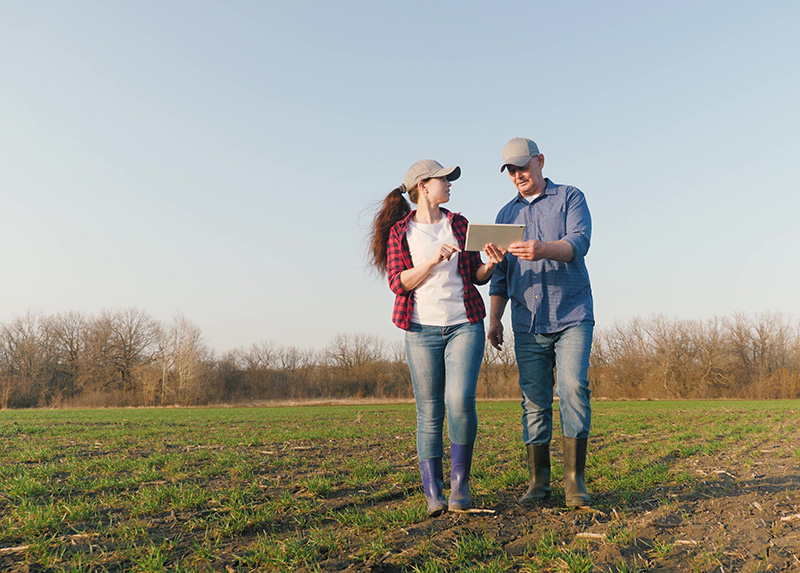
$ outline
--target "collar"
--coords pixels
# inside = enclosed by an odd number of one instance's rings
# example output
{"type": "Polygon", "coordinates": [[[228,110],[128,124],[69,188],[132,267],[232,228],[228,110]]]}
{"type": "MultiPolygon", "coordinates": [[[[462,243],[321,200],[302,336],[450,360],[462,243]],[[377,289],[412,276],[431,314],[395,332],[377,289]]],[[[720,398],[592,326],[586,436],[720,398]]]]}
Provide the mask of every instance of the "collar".
{"type": "MultiPolygon", "coordinates": [[[[545,186],[544,190],[537,195],[534,199],[538,198],[544,195],[551,195],[556,193],[555,189],[556,185],[551,182],[549,178],[545,178],[545,186]]],[[[518,191],[515,201],[518,202],[523,202],[527,204],[530,204],[532,200],[523,196],[518,191]]]]}
{"type": "MultiPolygon", "coordinates": [[[[413,217],[417,210],[415,209],[410,212],[406,217],[398,222],[398,225],[400,225],[400,231],[404,233],[407,229],[413,217]]],[[[444,208],[440,207],[440,211],[447,217],[451,224],[452,224],[455,216],[460,215],[460,213],[454,213],[444,208]]]]}

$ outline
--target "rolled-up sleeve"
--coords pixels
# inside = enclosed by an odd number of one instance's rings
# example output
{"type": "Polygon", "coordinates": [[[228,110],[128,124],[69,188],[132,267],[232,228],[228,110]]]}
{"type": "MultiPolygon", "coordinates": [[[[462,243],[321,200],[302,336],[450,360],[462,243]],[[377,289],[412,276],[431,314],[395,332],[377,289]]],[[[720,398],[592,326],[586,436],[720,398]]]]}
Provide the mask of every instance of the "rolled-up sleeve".
{"type": "Polygon", "coordinates": [[[462,273],[466,273],[471,283],[477,283],[477,273],[482,264],[480,252],[476,251],[465,251],[466,236],[468,225],[468,220],[459,214],[461,213],[450,213],[449,217],[451,224],[454,237],[458,245],[461,249],[459,256],[459,263],[462,273]]]}
{"type": "Polygon", "coordinates": [[[566,234],[562,239],[571,245],[573,249],[574,258],[581,258],[585,257],[589,250],[591,238],[591,216],[583,193],[574,188],[572,188],[567,201],[566,224],[566,234]]]}
{"type": "Polygon", "coordinates": [[[410,262],[404,251],[402,243],[406,233],[400,233],[400,225],[395,225],[391,230],[387,246],[387,277],[390,289],[395,295],[402,295],[408,292],[403,287],[401,283],[401,273],[411,267],[410,262]]]}
{"type": "Polygon", "coordinates": [[[489,296],[501,296],[508,299],[508,286],[507,282],[508,260],[510,255],[506,254],[502,261],[497,264],[493,272],[489,289],[489,296]]]}
{"type": "Polygon", "coordinates": [[[467,258],[470,271],[470,281],[474,284],[478,284],[477,275],[478,271],[483,264],[479,253],[472,251],[464,251],[460,254],[466,258],[467,258]]]}

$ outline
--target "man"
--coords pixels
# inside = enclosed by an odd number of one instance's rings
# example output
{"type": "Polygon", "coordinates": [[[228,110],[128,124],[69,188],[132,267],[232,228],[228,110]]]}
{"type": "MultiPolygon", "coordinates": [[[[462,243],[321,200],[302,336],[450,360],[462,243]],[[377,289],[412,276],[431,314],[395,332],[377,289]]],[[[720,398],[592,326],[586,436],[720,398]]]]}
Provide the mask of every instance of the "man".
{"type": "Polygon", "coordinates": [[[550,495],[550,444],[552,436],[552,405],[556,371],[564,454],[564,485],[567,507],[587,506],[590,501],[584,478],[587,442],[591,417],[589,382],[587,376],[594,324],[591,287],[584,259],[590,246],[591,218],[583,193],[575,187],[555,184],[542,176],[544,157],[531,139],[514,138],[504,148],[501,172],[505,169],[518,192],[517,196],[500,210],[495,223],[525,225],[523,241],[511,245],[505,258],[495,269],[489,293],[491,304],[488,340],[498,350],[503,342],[502,317],[509,299],[522,398],[523,440],[526,446],[530,476],[529,487],[520,502],[527,503],[545,499],[550,495]]]}

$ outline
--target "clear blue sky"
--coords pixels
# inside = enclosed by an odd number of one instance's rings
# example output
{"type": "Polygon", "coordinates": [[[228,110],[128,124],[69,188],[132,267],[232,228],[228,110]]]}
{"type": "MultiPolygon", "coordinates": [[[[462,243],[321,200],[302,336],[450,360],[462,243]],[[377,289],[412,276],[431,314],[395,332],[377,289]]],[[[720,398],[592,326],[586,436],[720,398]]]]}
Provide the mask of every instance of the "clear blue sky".
{"type": "Polygon", "coordinates": [[[587,262],[593,283],[598,327],[658,313],[685,319],[777,310],[800,318],[800,159],[799,3],[726,1],[494,2],[18,1],[0,0],[0,322],[34,309],[47,314],[73,310],[89,314],[135,306],[166,322],[178,311],[199,325],[209,346],[219,351],[266,340],[289,346],[323,348],[337,333],[373,333],[391,342],[402,338],[390,320],[393,298],[384,281],[367,273],[364,239],[374,204],[401,181],[408,165],[424,157],[463,167],[449,206],[475,222],[490,222],[515,191],[499,168],[501,147],[513,136],[533,137],[546,157],[545,176],[584,190],[593,216],[594,234],[587,262]]]}

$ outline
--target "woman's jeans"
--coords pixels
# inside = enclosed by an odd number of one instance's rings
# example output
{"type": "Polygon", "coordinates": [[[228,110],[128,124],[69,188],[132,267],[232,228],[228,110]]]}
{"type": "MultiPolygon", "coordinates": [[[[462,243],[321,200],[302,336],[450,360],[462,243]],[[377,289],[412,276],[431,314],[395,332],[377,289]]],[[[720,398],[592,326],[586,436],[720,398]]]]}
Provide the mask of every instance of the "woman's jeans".
{"type": "Polygon", "coordinates": [[[473,324],[465,323],[448,327],[430,326],[413,323],[405,335],[405,347],[412,380],[416,405],[417,423],[417,452],[420,460],[443,457],[443,442],[442,437],[445,408],[448,416],[448,433],[451,442],[464,445],[473,444],[477,433],[476,388],[485,345],[484,322],[473,324]]]}
{"type": "Polygon", "coordinates": [[[563,436],[567,438],[587,438],[590,430],[591,412],[588,370],[593,334],[593,322],[583,322],[555,334],[514,333],[516,359],[519,371],[519,382],[522,393],[522,416],[523,440],[525,444],[540,445],[549,444],[552,438],[553,415],[552,408],[555,381],[554,368],[557,373],[560,420],[563,436]]]}

